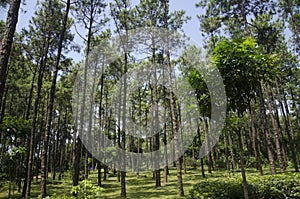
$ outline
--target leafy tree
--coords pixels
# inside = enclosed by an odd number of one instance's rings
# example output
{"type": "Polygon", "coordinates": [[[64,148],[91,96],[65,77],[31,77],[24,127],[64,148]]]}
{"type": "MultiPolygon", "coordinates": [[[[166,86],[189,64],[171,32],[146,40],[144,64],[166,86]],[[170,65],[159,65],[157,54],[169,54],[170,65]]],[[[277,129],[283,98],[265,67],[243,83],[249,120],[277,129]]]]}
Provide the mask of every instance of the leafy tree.
{"type": "MultiPolygon", "coordinates": [[[[230,40],[224,40],[219,43],[214,50],[213,61],[218,68],[223,78],[228,99],[228,110],[235,112],[238,118],[243,116],[250,104],[251,99],[255,97],[256,90],[261,88],[260,79],[263,79],[266,74],[273,72],[271,70],[274,66],[274,60],[270,57],[264,56],[260,51],[255,41],[251,37],[246,39],[230,40]]],[[[241,127],[237,126],[235,132],[237,133],[239,142],[241,158],[241,166],[243,181],[244,193],[244,197],[248,199],[248,193],[246,177],[244,168],[243,151],[241,137],[241,127]]],[[[272,146],[270,132],[266,130],[266,139],[271,172],[275,169],[274,157],[272,151],[272,146]]]]}
{"type": "MultiPolygon", "coordinates": [[[[11,184],[14,183],[21,184],[21,179],[25,177],[24,168],[25,170],[25,165],[23,159],[26,153],[26,146],[24,141],[30,132],[30,123],[31,121],[16,117],[17,116],[5,116],[0,126],[1,133],[3,134],[2,137],[5,141],[1,143],[2,147],[2,151],[5,150],[3,155],[1,152],[0,162],[1,166],[1,172],[2,174],[0,178],[2,180],[9,180],[9,191],[8,198],[12,197],[11,196],[11,184]],[[13,167],[10,165],[15,165],[13,167]]],[[[19,189],[20,191],[20,186],[19,189]]]]}

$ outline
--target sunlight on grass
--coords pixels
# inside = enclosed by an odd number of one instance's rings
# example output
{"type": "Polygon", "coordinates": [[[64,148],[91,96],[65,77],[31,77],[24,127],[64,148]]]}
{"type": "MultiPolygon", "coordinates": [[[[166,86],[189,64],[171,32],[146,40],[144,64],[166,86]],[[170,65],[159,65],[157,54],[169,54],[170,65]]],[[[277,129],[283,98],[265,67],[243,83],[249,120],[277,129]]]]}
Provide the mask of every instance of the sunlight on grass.
{"type": "MultiPolygon", "coordinates": [[[[162,187],[158,188],[155,188],[155,180],[152,179],[152,172],[143,172],[138,176],[134,173],[127,173],[126,182],[127,198],[132,199],[155,199],[159,198],[170,199],[174,199],[178,198],[176,170],[176,168],[170,168],[170,174],[168,177],[168,183],[164,184],[163,179],[163,170],[161,173],[162,187]]],[[[52,181],[50,173],[47,187],[48,195],[56,194],[57,196],[64,195],[71,196],[72,184],[70,173],[65,173],[64,179],[60,181],[56,180],[52,181]]],[[[114,177],[111,170],[106,181],[102,181],[102,185],[104,189],[101,195],[101,198],[106,199],[115,199],[120,198],[120,184],[117,180],[117,176],[114,177]]],[[[183,175],[184,189],[185,195],[187,196],[192,188],[195,184],[205,180],[202,178],[200,169],[187,169],[187,174],[183,175]]],[[[214,179],[222,181],[228,177],[226,171],[222,170],[214,171],[210,174],[206,173],[206,177],[210,179],[214,179]]],[[[31,194],[32,198],[36,198],[40,193],[40,182],[34,179],[32,183],[32,189],[31,194]]],[[[3,182],[0,185],[0,199],[8,198],[8,182],[3,182]]],[[[97,171],[92,171],[88,178],[94,183],[92,184],[97,185],[97,171]]],[[[247,172],[248,179],[259,176],[255,170],[248,169],[247,172]]],[[[20,193],[17,192],[17,186],[14,184],[14,192],[11,193],[13,197],[11,198],[20,198],[20,193]]],[[[241,178],[240,172],[231,173],[231,178],[241,178]]],[[[264,169],[267,176],[267,169],[264,169]]],[[[187,198],[186,196],[181,198],[187,198]]]]}

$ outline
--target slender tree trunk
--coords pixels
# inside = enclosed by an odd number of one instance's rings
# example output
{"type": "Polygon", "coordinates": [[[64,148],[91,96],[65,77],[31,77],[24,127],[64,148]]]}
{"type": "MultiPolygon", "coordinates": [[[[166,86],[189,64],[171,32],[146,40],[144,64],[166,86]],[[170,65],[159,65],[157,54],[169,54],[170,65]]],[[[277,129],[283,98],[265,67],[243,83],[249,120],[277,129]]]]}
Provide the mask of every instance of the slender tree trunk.
{"type": "MultiPolygon", "coordinates": [[[[87,137],[86,137],[88,145],[92,145],[91,140],[90,140],[92,137],[91,130],[92,132],[93,118],[93,107],[95,91],[96,79],[96,66],[95,66],[93,74],[92,86],[90,94],[89,111],[88,129],[87,130],[87,137]]],[[[84,179],[88,179],[90,168],[89,157],[90,159],[90,153],[87,148],[86,146],[85,149],[85,166],[84,173],[85,171],[84,178],[84,179]]],[[[99,114],[101,114],[100,112],[99,114]]]]}
{"type": "Polygon", "coordinates": [[[164,147],[164,165],[165,163],[164,168],[164,184],[167,184],[168,182],[168,159],[167,144],[167,136],[166,121],[164,124],[164,135],[163,139],[164,147]]]}
{"type": "Polygon", "coordinates": [[[100,188],[102,186],[101,175],[101,163],[99,160],[97,163],[97,168],[98,172],[97,177],[97,183],[100,188]]]}
{"type": "MultiPolygon", "coordinates": [[[[283,131],[281,126],[281,122],[280,121],[278,108],[276,104],[275,105],[275,116],[277,125],[281,138],[282,142],[281,143],[282,147],[280,148],[282,148],[282,152],[284,163],[284,169],[286,169],[287,165],[287,157],[285,152],[287,147],[287,144],[285,140],[284,139],[283,131]]],[[[271,89],[272,96],[272,100],[275,102],[276,101],[275,94],[273,89],[271,89]]],[[[284,119],[286,118],[284,117],[283,117],[284,119]]],[[[279,100],[280,102],[280,99],[279,100]]]]}
{"type": "MultiPolygon", "coordinates": [[[[75,119],[75,126],[73,134],[72,155],[72,184],[73,186],[77,186],[78,184],[80,171],[80,164],[81,152],[80,154],[81,148],[81,141],[78,135],[77,129],[79,129],[80,128],[78,122],[80,110],[79,109],[80,105],[79,104],[79,90],[76,96],[77,96],[76,106],[75,119]]],[[[73,196],[77,196],[76,195],[73,191],[73,196]]]]}
{"type": "MultiPolygon", "coordinates": [[[[297,109],[294,95],[293,90],[294,89],[290,88],[290,92],[292,100],[292,106],[296,114],[297,123],[300,130],[300,120],[299,111],[300,113],[299,109],[297,109]]],[[[300,134],[300,131],[299,132],[300,134]]]]}
{"type": "MultiPolygon", "coordinates": [[[[2,162],[5,151],[5,147],[3,146],[6,145],[1,143],[4,142],[5,144],[6,138],[5,140],[5,135],[2,133],[1,132],[0,139],[1,146],[0,151],[0,165],[2,165],[2,162]]],[[[2,106],[1,112],[0,123],[2,123],[3,117],[4,119],[5,111],[5,106],[8,93],[8,88],[7,86],[3,101],[2,106]]]]}
{"type": "MultiPolygon", "coordinates": [[[[210,146],[210,145],[209,141],[210,143],[208,132],[208,126],[207,121],[205,117],[203,117],[203,123],[204,127],[203,125],[204,128],[203,128],[205,136],[206,142],[206,150],[209,150],[210,146]]],[[[208,152],[207,160],[208,166],[208,173],[212,173],[212,156],[211,152],[208,152]]]]}
{"type": "MultiPolygon", "coordinates": [[[[78,184],[80,172],[80,167],[81,151],[82,145],[80,137],[78,135],[77,140],[75,151],[75,154],[73,166],[73,170],[72,183],[73,186],[77,186],[78,184]]],[[[77,196],[75,195],[77,194],[73,193],[74,196],[77,196]]]]}
{"type": "MultiPolygon", "coordinates": [[[[168,182],[168,176],[169,172],[168,163],[168,159],[167,142],[167,109],[167,104],[165,104],[164,111],[163,119],[164,123],[163,132],[163,136],[164,154],[164,184],[166,185],[168,182]]],[[[167,96],[166,89],[167,88],[163,87],[163,99],[167,99],[167,96]]],[[[165,69],[163,66],[162,76],[165,77],[165,69]]],[[[163,85],[165,85],[165,79],[163,79],[163,85]]],[[[167,103],[166,101],[165,103],[167,103]]]]}
{"type": "MultiPolygon", "coordinates": [[[[62,177],[64,170],[64,164],[65,150],[66,146],[65,148],[66,138],[65,132],[64,130],[60,130],[62,131],[62,135],[60,136],[62,136],[60,140],[59,161],[59,173],[58,180],[61,180],[62,178],[62,177]]],[[[69,109],[67,109],[65,115],[63,124],[68,124],[67,117],[67,110],[69,109]]]]}
{"type": "Polygon", "coordinates": [[[226,162],[226,166],[228,177],[230,177],[230,167],[229,156],[227,144],[226,133],[223,138],[224,143],[224,147],[226,162]]]}
{"type": "Polygon", "coordinates": [[[83,148],[85,149],[84,152],[85,150],[84,155],[84,179],[86,180],[88,179],[89,171],[89,160],[88,162],[89,158],[89,152],[87,148],[85,147],[83,148]]]}
{"type": "MultiPolygon", "coordinates": [[[[104,80],[104,66],[102,67],[100,83],[101,88],[100,88],[99,105],[99,127],[101,132],[103,130],[100,128],[103,128],[102,121],[103,120],[102,117],[102,106],[103,96],[104,80]]],[[[101,162],[99,161],[97,161],[98,177],[98,186],[102,186],[101,177],[101,162]]],[[[99,143],[103,142],[104,141],[100,135],[100,138],[99,143]]],[[[101,145],[100,143],[99,150],[101,150],[101,145]]],[[[101,135],[103,134],[102,132],[101,135]]],[[[109,129],[109,126],[108,127],[109,129]]]]}
{"type": "Polygon", "coordinates": [[[44,144],[42,152],[41,165],[41,194],[42,198],[45,198],[46,194],[47,174],[46,172],[48,165],[47,157],[49,140],[49,136],[51,132],[51,127],[53,110],[54,104],[56,87],[57,77],[59,69],[60,60],[62,52],[64,38],[65,36],[66,29],[69,11],[70,9],[70,0],[67,0],[65,15],[63,20],[63,24],[58,45],[58,50],[54,69],[53,74],[49,98],[50,98],[49,105],[47,111],[47,118],[45,131],[44,138],[44,144]]]}
{"type": "Polygon", "coordinates": [[[238,137],[238,143],[240,151],[240,164],[242,176],[242,180],[244,196],[245,199],[249,199],[248,192],[248,185],[246,177],[246,173],[244,167],[244,156],[243,151],[244,153],[242,141],[241,129],[239,128],[236,133],[237,133],[238,137]]]}
{"type": "Polygon", "coordinates": [[[299,170],[298,166],[296,153],[294,140],[292,137],[290,129],[291,125],[289,118],[289,114],[284,92],[282,94],[280,91],[279,87],[278,80],[276,80],[276,86],[278,94],[280,97],[280,102],[282,114],[284,119],[286,134],[287,134],[289,143],[292,156],[292,159],[294,167],[296,172],[299,172],[299,170]],[[284,111],[284,107],[282,103],[283,101],[285,105],[285,109],[284,111]],[[280,96],[283,95],[283,97],[280,96]]]}
{"type": "MultiPolygon", "coordinates": [[[[199,124],[197,124],[198,128],[197,126],[197,133],[199,145],[199,153],[201,149],[201,143],[202,143],[201,139],[200,128],[199,124]]],[[[204,162],[202,157],[198,157],[202,159],[200,160],[201,162],[201,170],[202,178],[203,178],[207,177],[205,175],[204,162]]]]}
{"type": "Polygon", "coordinates": [[[29,155],[27,165],[27,175],[26,184],[25,199],[29,198],[30,196],[31,183],[33,174],[32,173],[34,158],[34,152],[35,146],[34,148],[36,142],[35,142],[37,123],[38,111],[41,95],[41,88],[42,90],[44,72],[47,59],[47,56],[49,48],[49,43],[47,38],[45,38],[43,50],[42,48],[42,56],[41,60],[39,64],[39,70],[37,88],[37,96],[35,101],[34,108],[32,123],[32,127],[29,140],[29,155]]]}
{"type": "MultiPolygon", "coordinates": [[[[58,154],[57,153],[58,143],[60,138],[59,131],[55,132],[54,130],[53,135],[52,142],[53,140],[52,149],[52,156],[50,156],[51,152],[49,150],[49,158],[52,157],[51,159],[52,159],[51,163],[52,169],[51,173],[52,175],[52,180],[55,180],[56,178],[56,164],[57,158],[56,158],[58,154]]],[[[50,160],[49,163],[47,164],[50,164],[50,160]]],[[[51,144],[51,141],[50,142],[51,144]]]]}
{"type": "Polygon", "coordinates": [[[152,70],[153,78],[153,105],[154,111],[153,109],[154,115],[154,122],[152,130],[153,132],[153,142],[154,156],[154,160],[155,180],[155,186],[156,188],[161,187],[160,172],[159,164],[160,162],[160,145],[159,130],[158,125],[159,127],[158,108],[158,101],[157,80],[157,76],[156,71],[157,73],[156,62],[156,50],[155,41],[153,37],[152,40],[152,47],[151,45],[152,51],[152,62],[153,72],[152,70]]]}
{"type": "Polygon", "coordinates": [[[256,166],[260,173],[260,177],[261,176],[263,175],[263,171],[261,162],[259,146],[259,140],[258,135],[257,124],[254,113],[254,109],[251,105],[250,110],[251,119],[252,131],[254,153],[256,160],[256,166]]]}
{"type": "Polygon", "coordinates": [[[297,156],[295,146],[294,136],[294,132],[290,117],[289,108],[287,102],[286,96],[284,92],[283,91],[283,96],[284,104],[286,112],[286,117],[288,124],[290,128],[290,132],[288,134],[288,138],[291,148],[292,155],[292,159],[295,170],[295,172],[299,172],[299,169],[297,161],[297,156]]]}
{"type": "Polygon", "coordinates": [[[230,149],[231,161],[232,163],[232,167],[233,173],[236,168],[236,165],[234,157],[233,144],[232,140],[231,133],[232,132],[228,131],[228,138],[230,149]]]}
{"type": "Polygon", "coordinates": [[[273,128],[273,132],[275,136],[275,143],[277,155],[278,162],[280,167],[280,172],[283,173],[284,171],[284,167],[281,154],[281,150],[279,136],[278,130],[274,117],[273,109],[271,103],[270,97],[265,85],[263,85],[263,88],[265,92],[267,100],[268,108],[270,113],[269,114],[271,118],[273,128]]]}
{"type": "MultiPolygon", "coordinates": [[[[171,64],[170,50],[169,47],[169,39],[167,35],[166,36],[166,41],[165,39],[166,45],[166,63],[168,71],[169,92],[170,92],[169,96],[170,100],[170,105],[172,124],[173,137],[175,153],[175,160],[177,173],[178,189],[178,193],[179,197],[185,196],[184,195],[183,183],[182,176],[181,166],[180,155],[179,136],[180,136],[178,131],[179,127],[176,110],[177,110],[176,105],[175,97],[173,91],[172,71],[173,71],[171,64]]],[[[169,1],[167,0],[162,0],[163,2],[162,1],[164,8],[164,26],[166,33],[167,34],[168,34],[167,30],[169,25],[168,23],[169,5],[169,1]]]]}
{"type": "MultiPolygon", "coordinates": [[[[25,119],[27,120],[29,119],[31,107],[33,94],[35,78],[36,77],[37,69],[39,67],[36,67],[34,71],[33,76],[31,81],[31,85],[29,97],[27,107],[26,115],[25,119]]],[[[26,165],[25,176],[23,188],[22,193],[22,197],[26,198],[25,197],[25,194],[27,186],[27,177],[28,169],[29,169],[27,164],[26,165]]],[[[27,153],[27,157],[26,159],[28,164],[28,161],[29,163],[30,151],[30,142],[31,136],[30,136],[28,141],[27,142],[27,148],[29,149],[27,153]]]]}
{"type": "MultiPolygon", "coordinates": [[[[138,147],[137,149],[138,155],[143,151],[141,151],[141,137],[142,121],[142,102],[141,89],[138,90],[139,102],[139,119],[138,134],[138,147]]],[[[139,172],[140,160],[139,155],[137,158],[137,163],[136,161],[137,167],[137,176],[139,176],[139,172]]]]}
{"type": "MultiPolygon", "coordinates": [[[[121,145],[121,125],[120,127],[121,123],[121,106],[122,100],[121,102],[122,94],[122,88],[123,86],[121,80],[120,82],[120,86],[118,100],[119,98],[118,105],[118,111],[117,118],[118,116],[117,122],[118,130],[117,143],[119,148],[123,147],[121,145]]],[[[117,167],[118,165],[117,180],[119,182],[121,182],[121,162],[119,161],[117,167]]],[[[122,157],[118,157],[117,156],[118,160],[121,160],[122,157]]]]}
{"type": "Polygon", "coordinates": [[[2,104],[2,100],[5,88],[5,85],[7,73],[8,63],[11,51],[11,49],[13,42],[14,35],[16,27],[18,21],[19,7],[20,9],[21,0],[11,0],[10,3],[10,7],[8,11],[7,19],[6,20],[5,30],[3,34],[1,43],[0,48],[0,105],[2,104]]]}
{"type": "Polygon", "coordinates": [[[272,145],[270,132],[268,123],[266,114],[265,105],[265,104],[262,92],[261,83],[259,83],[258,88],[258,93],[260,104],[260,110],[262,117],[263,128],[266,139],[266,144],[268,155],[269,162],[270,166],[270,171],[272,175],[276,174],[276,168],[275,164],[274,155],[272,149],[272,145]]]}
{"type": "Polygon", "coordinates": [[[0,122],[2,122],[5,115],[6,101],[7,103],[8,92],[9,88],[7,87],[5,90],[2,102],[2,104],[0,104],[1,106],[1,111],[0,122]]]}
{"type": "MultiPolygon", "coordinates": [[[[174,137],[173,137],[175,149],[175,160],[177,173],[178,185],[178,193],[180,197],[184,196],[183,183],[182,179],[181,162],[179,154],[180,154],[179,138],[178,125],[176,110],[176,102],[175,102],[173,90],[172,85],[172,79],[171,74],[170,75],[169,73],[170,89],[169,87],[170,93],[170,100],[171,110],[172,126],[174,137]]],[[[170,73],[172,70],[170,64],[169,67],[170,73]]]]}
{"type": "MultiPolygon", "coordinates": [[[[182,129],[184,129],[184,125],[181,120],[181,108],[179,104],[178,109],[178,118],[179,122],[178,120],[180,127],[180,139],[181,137],[180,144],[180,151],[184,151],[183,144],[183,134],[182,129]]],[[[183,174],[186,175],[186,164],[185,153],[183,153],[183,155],[181,157],[183,169],[183,174]]]]}
{"type": "MultiPolygon", "coordinates": [[[[124,58],[124,68],[123,83],[124,87],[123,91],[124,95],[123,96],[123,100],[122,105],[123,103],[122,116],[122,122],[123,128],[121,138],[122,136],[122,146],[121,146],[124,151],[126,150],[126,109],[127,83],[127,75],[128,59],[127,50],[128,48],[127,43],[128,41],[126,40],[126,44],[124,58]]],[[[121,198],[127,198],[126,193],[126,159],[124,155],[120,158],[122,158],[122,162],[121,181],[121,198]]],[[[129,39],[128,38],[128,34],[126,30],[126,39],[129,39]]]]}

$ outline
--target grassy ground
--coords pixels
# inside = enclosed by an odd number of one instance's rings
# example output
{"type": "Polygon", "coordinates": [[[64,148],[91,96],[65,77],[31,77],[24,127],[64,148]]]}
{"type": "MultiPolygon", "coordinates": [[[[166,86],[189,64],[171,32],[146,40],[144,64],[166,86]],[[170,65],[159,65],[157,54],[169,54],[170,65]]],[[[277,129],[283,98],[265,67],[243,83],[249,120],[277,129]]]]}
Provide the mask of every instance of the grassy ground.
{"type": "MultiPolygon", "coordinates": [[[[162,187],[158,188],[155,188],[155,182],[152,178],[152,172],[145,172],[141,173],[138,177],[133,173],[127,173],[126,181],[127,197],[130,199],[155,199],[159,198],[168,199],[173,199],[178,198],[177,183],[176,170],[172,168],[168,177],[168,183],[166,184],[163,183],[163,172],[161,172],[162,178],[162,187]]],[[[71,186],[72,183],[70,174],[69,173],[64,176],[64,179],[61,181],[55,181],[49,180],[47,188],[49,196],[55,194],[58,196],[63,195],[70,195],[72,187],[71,186]]],[[[117,176],[111,176],[106,179],[108,180],[102,182],[104,190],[103,190],[101,198],[108,199],[115,199],[119,198],[120,194],[120,183],[117,182],[117,176]]],[[[201,171],[198,169],[188,169],[186,175],[183,175],[184,189],[185,195],[188,195],[189,191],[194,185],[204,179],[201,176],[201,171]]],[[[209,179],[216,178],[220,180],[224,180],[227,176],[226,171],[215,171],[211,174],[206,174],[209,179]]],[[[0,182],[0,199],[8,198],[8,183],[0,182]]],[[[39,195],[40,190],[39,181],[34,180],[32,186],[32,195],[34,199],[39,195]]],[[[97,180],[97,172],[93,171],[90,175],[89,179],[96,184],[97,180]]],[[[254,176],[258,176],[258,172],[252,170],[248,170],[247,175],[249,177],[254,176]]],[[[14,189],[14,198],[20,198],[20,194],[14,189]]],[[[240,178],[240,173],[236,173],[231,177],[240,178]]],[[[50,174],[49,179],[52,178],[50,174]]],[[[13,187],[16,189],[16,186],[13,187]]]]}
{"type": "MultiPolygon", "coordinates": [[[[152,173],[149,172],[141,173],[139,177],[134,174],[129,174],[126,179],[127,185],[127,195],[129,199],[154,199],[161,198],[172,199],[178,198],[177,183],[176,171],[172,169],[168,178],[168,183],[166,184],[162,183],[162,187],[158,188],[155,188],[155,182],[152,178],[152,173]]],[[[111,178],[106,182],[104,182],[104,190],[102,195],[104,199],[119,198],[120,192],[120,184],[118,183],[116,178],[111,178]]],[[[195,184],[201,179],[201,172],[198,170],[188,170],[186,175],[183,176],[184,188],[185,193],[188,194],[188,192],[192,187],[195,184]]]]}

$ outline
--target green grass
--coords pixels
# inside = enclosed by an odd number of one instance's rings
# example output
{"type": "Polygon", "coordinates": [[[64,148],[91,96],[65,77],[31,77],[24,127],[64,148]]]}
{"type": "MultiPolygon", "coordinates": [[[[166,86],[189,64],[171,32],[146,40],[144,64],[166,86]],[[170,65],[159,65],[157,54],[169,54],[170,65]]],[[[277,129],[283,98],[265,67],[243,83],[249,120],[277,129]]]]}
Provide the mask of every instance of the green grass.
{"type": "MultiPolygon", "coordinates": [[[[162,187],[158,188],[155,188],[155,182],[152,178],[152,172],[143,172],[138,176],[134,173],[127,173],[126,182],[127,198],[132,199],[155,199],[159,198],[168,199],[173,199],[178,198],[177,183],[176,171],[174,167],[170,169],[170,174],[168,177],[168,183],[164,184],[163,179],[163,172],[161,172],[162,182],[162,187]]],[[[48,195],[56,194],[57,196],[64,195],[71,195],[72,186],[71,177],[70,173],[66,173],[62,181],[51,181],[51,175],[49,175],[49,182],[47,186],[48,195]]],[[[102,181],[103,188],[102,197],[100,198],[107,199],[116,199],[120,198],[120,183],[117,182],[117,177],[110,174],[106,181],[102,181]]],[[[200,169],[188,169],[186,175],[183,175],[184,191],[186,196],[188,195],[194,184],[201,182],[203,180],[200,169]]],[[[205,173],[207,178],[212,179],[223,180],[228,177],[225,170],[214,171],[212,174],[205,173]]],[[[0,199],[7,198],[8,194],[8,182],[2,182],[2,185],[0,182],[0,199]]],[[[38,197],[40,191],[40,186],[39,182],[34,179],[32,185],[32,198],[38,197]]],[[[250,179],[253,177],[258,177],[259,175],[257,171],[253,169],[247,169],[247,178],[250,179]]],[[[88,178],[96,185],[97,181],[97,172],[93,171],[88,178]]],[[[231,178],[241,178],[241,174],[238,172],[231,174],[231,178]]],[[[13,198],[20,198],[20,194],[15,190],[13,198]]],[[[267,169],[265,169],[265,174],[268,175],[267,169]]],[[[15,189],[18,187],[14,186],[15,189]]]]}
{"type": "MultiPolygon", "coordinates": [[[[138,177],[134,174],[128,174],[126,180],[127,184],[127,197],[130,199],[140,199],[147,198],[151,199],[164,198],[169,199],[178,198],[177,183],[176,171],[172,169],[168,178],[168,183],[166,184],[162,183],[162,187],[158,188],[155,188],[155,182],[152,178],[152,173],[148,172],[140,173],[140,176],[138,177]]],[[[104,199],[119,198],[120,192],[120,185],[117,181],[117,178],[114,177],[103,183],[104,190],[102,195],[104,199]]],[[[193,170],[195,171],[189,170],[191,171],[187,171],[187,174],[183,176],[184,188],[185,193],[187,194],[194,184],[198,182],[201,178],[201,173],[197,170],[193,170]]]]}

